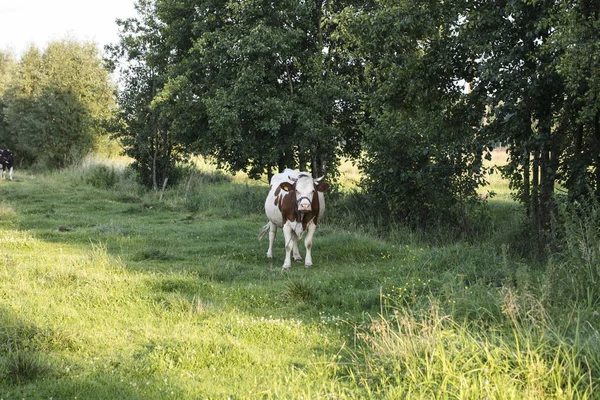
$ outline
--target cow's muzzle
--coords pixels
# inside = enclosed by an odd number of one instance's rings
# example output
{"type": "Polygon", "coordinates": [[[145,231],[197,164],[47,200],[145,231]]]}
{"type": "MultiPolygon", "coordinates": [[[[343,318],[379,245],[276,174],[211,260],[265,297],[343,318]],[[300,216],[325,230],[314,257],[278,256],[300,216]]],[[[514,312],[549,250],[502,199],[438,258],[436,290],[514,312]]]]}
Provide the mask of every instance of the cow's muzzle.
{"type": "Polygon", "coordinates": [[[300,212],[304,212],[311,211],[312,209],[312,205],[311,200],[307,197],[302,197],[297,201],[298,209],[300,212]]]}

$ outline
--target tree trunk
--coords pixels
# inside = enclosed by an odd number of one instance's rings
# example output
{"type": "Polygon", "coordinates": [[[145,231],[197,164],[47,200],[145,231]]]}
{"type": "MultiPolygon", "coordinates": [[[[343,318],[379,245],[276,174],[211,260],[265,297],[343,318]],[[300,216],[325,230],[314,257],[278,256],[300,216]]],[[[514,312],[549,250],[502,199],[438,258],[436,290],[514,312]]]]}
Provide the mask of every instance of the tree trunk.
{"type": "Polygon", "coordinates": [[[154,147],[154,150],[152,158],[152,181],[154,193],[158,191],[157,178],[157,165],[156,167],[157,161],[157,147],[155,143],[154,147]]]}
{"type": "Polygon", "coordinates": [[[307,169],[308,162],[308,158],[306,153],[304,149],[300,146],[298,146],[298,157],[299,163],[298,167],[300,171],[306,171],[307,169]]]}
{"type": "Polygon", "coordinates": [[[540,226],[542,230],[547,230],[549,227],[552,214],[553,192],[554,194],[554,174],[552,170],[550,151],[546,148],[544,148],[541,155],[540,182],[540,226]]]}
{"type": "Polygon", "coordinates": [[[575,131],[573,143],[574,149],[570,160],[569,160],[571,171],[567,179],[566,184],[569,196],[572,199],[580,199],[585,197],[588,192],[587,184],[585,175],[585,171],[587,167],[586,163],[583,159],[584,155],[583,148],[583,143],[584,127],[582,123],[579,123],[575,131]]]}
{"type": "Polygon", "coordinates": [[[289,66],[285,60],[283,61],[286,63],[285,68],[286,68],[286,72],[288,79],[288,83],[290,95],[293,96],[294,92],[293,80],[292,79],[291,72],[289,66]]]}
{"type": "Polygon", "coordinates": [[[531,156],[530,151],[526,149],[523,156],[523,186],[522,201],[525,206],[526,212],[527,217],[531,217],[531,181],[531,162],[530,158],[531,156]]]}
{"type": "Polygon", "coordinates": [[[600,200],[600,112],[595,115],[594,122],[594,126],[595,148],[596,157],[595,158],[595,195],[596,199],[600,200]]]}
{"type": "Polygon", "coordinates": [[[540,151],[536,150],[533,153],[532,181],[531,182],[531,198],[530,196],[531,215],[533,218],[535,224],[539,229],[539,215],[540,213],[539,204],[539,152],[540,151]]]}
{"type": "Polygon", "coordinates": [[[540,162],[540,227],[543,232],[548,232],[552,220],[555,215],[556,209],[554,199],[554,195],[556,176],[556,153],[552,145],[551,120],[549,116],[540,126],[540,135],[542,139],[542,146],[540,162]]]}

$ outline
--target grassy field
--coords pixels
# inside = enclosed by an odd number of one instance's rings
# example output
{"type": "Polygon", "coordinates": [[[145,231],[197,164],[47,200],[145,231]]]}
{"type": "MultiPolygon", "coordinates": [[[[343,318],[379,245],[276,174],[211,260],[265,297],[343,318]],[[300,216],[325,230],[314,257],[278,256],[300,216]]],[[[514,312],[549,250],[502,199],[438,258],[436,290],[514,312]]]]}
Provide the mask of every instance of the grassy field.
{"type": "MultiPolygon", "coordinates": [[[[600,322],[595,295],[574,295],[564,275],[577,257],[554,258],[540,266],[516,257],[511,251],[520,216],[518,207],[502,193],[489,206],[486,233],[477,240],[433,240],[400,227],[378,236],[376,227],[352,221],[343,194],[331,199],[326,216],[315,237],[313,253],[314,268],[305,269],[301,263],[282,273],[284,250],[280,231],[272,263],[265,256],[268,243],[256,241],[259,230],[267,222],[262,208],[268,185],[248,181],[242,176],[230,177],[204,165],[188,180],[160,195],[141,190],[121,164],[89,162],[79,168],[40,175],[17,170],[14,182],[0,182],[0,399],[153,399],[290,398],[481,399],[598,398],[600,363],[600,322]]],[[[497,181],[494,191],[506,190],[503,182],[497,181]]]]}

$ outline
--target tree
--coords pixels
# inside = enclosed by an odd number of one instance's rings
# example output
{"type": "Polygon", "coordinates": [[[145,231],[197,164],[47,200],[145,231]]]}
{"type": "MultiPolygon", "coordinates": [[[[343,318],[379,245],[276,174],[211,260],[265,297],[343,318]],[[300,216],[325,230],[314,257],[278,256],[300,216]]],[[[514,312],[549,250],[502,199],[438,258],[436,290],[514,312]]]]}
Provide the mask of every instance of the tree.
{"type": "Polygon", "coordinates": [[[5,113],[5,110],[7,106],[5,95],[8,89],[8,87],[14,78],[17,62],[13,54],[0,51],[0,138],[7,136],[6,131],[8,124],[5,113]]]}
{"type": "Polygon", "coordinates": [[[5,105],[5,128],[1,133],[0,139],[13,149],[23,163],[27,164],[40,163],[48,167],[60,168],[74,163],[93,150],[97,139],[105,134],[104,122],[108,117],[114,104],[113,91],[107,72],[103,67],[96,46],[92,44],[82,44],[71,41],[51,42],[43,53],[33,46],[23,55],[3,96],[5,105]]]}
{"type": "Polygon", "coordinates": [[[488,104],[488,122],[481,136],[508,144],[510,162],[504,170],[542,240],[556,215],[555,186],[560,181],[566,186],[572,199],[586,197],[597,188],[600,177],[597,173],[599,164],[600,132],[598,125],[598,61],[596,56],[598,49],[598,4],[586,1],[520,1],[472,2],[466,10],[461,31],[466,43],[473,51],[472,58],[477,60],[475,93],[488,104]]]}
{"type": "Polygon", "coordinates": [[[285,167],[312,169],[314,174],[322,174],[327,166],[329,172],[335,172],[341,154],[358,153],[358,133],[354,104],[343,71],[351,63],[341,59],[340,45],[330,35],[335,29],[334,17],[337,5],[323,1],[237,2],[221,0],[176,2],[157,0],[138,3],[145,10],[144,18],[122,26],[130,35],[120,43],[121,50],[144,58],[144,66],[157,69],[153,75],[161,81],[147,100],[158,108],[175,142],[181,144],[186,151],[212,156],[224,167],[234,171],[246,170],[253,178],[285,167]]]}
{"type": "Polygon", "coordinates": [[[140,0],[135,5],[140,17],[116,21],[121,30],[119,43],[106,47],[109,53],[107,61],[113,70],[118,68],[121,82],[118,100],[119,108],[114,121],[117,131],[116,136],[121,139],[126,154],[134,159],[132,167],[137,172],[141,182],[157,191],[160,185],[168,182],[175,183],[178,177],[178,172],[175,167],[176,163],[183,160],[188,152],[183,149],[177,136],[178,130],[173,121],[177,106],[184,106],[188,103],[182,101],[176,102],[170,99],[169,90],[173,90],[173,84],[169,80],[169,70],[173,64],[175,50],[171,49],[170,40],[163,31],[169,28],[157,17],[155,2],[151,0],[140,0]]]}
{"type": "Polygon", "coordinates": [[[558,178],[568,190],[571,199],[581,201],[593,195],[600,200],[600,60],[597,56],[600,52],[600,3],[592,1],[561,1],[552,19],[555,29],[548,47],[554,48],[560,54],[556,62],[556,68],[565,85],[565,103],[560,117],[562,134],[565,138],[565,150],[559,166],[558,178]]]}
{"type": "Polygon", "coordinates": [[[347,46],[364,66],[364,78],[358,82],[363,101],[364,118],[362,126],[365,134],[365,158],[362,164],[365,174],[362,186],[388,216],[417,224],[441,221],[466,223],[461,227],[468,229],[461,206],[468,202],[477,200],[476,188],[483,183],[482,155],[485,144],[476,140],[476,134],[482,119],[483,107],[469,101],[461,81],[471,81],[473,64],[455,32],[460,22],[460,4],[451,5],[432,2],[385,1],[377,1],[373,9],[347,8],[344,14],[343,33],[347,46]]]}

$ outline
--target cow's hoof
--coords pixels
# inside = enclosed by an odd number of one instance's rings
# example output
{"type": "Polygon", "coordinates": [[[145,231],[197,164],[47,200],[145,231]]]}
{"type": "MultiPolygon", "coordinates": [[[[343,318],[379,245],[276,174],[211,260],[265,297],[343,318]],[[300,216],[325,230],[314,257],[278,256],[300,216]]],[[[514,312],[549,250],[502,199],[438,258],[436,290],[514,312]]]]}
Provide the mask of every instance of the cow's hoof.
{"type": "Polygon", "coordinates": [[[313,264],[311,263],[307,263],[306,265],[305,263],[305,268],[312,268],[313,264]]]}
{"type": "Polygon", "coordinates": [[[300,257],[294,257],[294,261],[297,262],[302,262],[303,260],[303,258],[299,256],[300,257]]]}
{"type": "Polygon", "coordinates": [[[291,265],[283,265],[282,268],[282,270],[289,270],[291,269],[291,265]]]}
{"type": "Polygon", "coordinates": [[[267,253],[267,258],[272,259],[273,258],[272,254],[267,253]]]}

